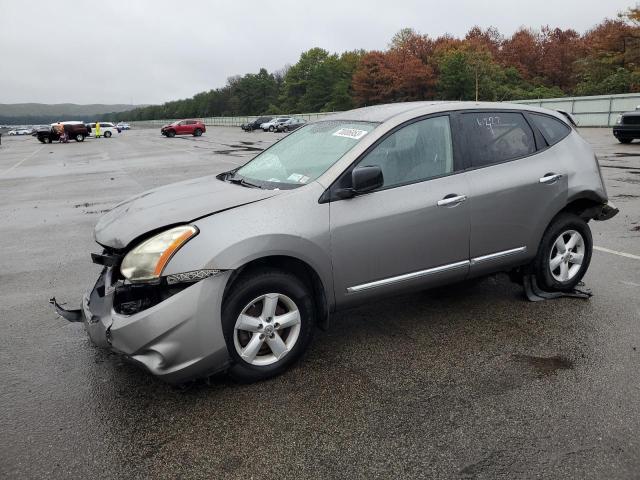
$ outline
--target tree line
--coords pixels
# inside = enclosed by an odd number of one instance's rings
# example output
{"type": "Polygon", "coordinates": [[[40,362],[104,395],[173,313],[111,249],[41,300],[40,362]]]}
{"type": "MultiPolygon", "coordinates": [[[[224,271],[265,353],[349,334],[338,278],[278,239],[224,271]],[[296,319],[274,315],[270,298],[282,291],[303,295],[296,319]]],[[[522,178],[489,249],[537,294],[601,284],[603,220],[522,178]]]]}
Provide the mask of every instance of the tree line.
{"type": "Polygon", "coordinates": [[[606,19],[582,35],[572,29],[543,27],[537,30],[523,27],[505,38],[496,28],[473,27],[462,39],[447,35],[434,38],[407,28],[397,32],[384,51],[353,50],[339,54],[316,48],[303,52],[297,63],[271,73],[262,68],[256,73],[230,77],[224,87],[197,94],[190,98],[113,114],[117,120],[147,120],[151,119],[339,111],[361,106],[402,101],[427,100],[471,100],[492,101],[640,92],[640,6],[618,15],[615,19],[606,19]]]}

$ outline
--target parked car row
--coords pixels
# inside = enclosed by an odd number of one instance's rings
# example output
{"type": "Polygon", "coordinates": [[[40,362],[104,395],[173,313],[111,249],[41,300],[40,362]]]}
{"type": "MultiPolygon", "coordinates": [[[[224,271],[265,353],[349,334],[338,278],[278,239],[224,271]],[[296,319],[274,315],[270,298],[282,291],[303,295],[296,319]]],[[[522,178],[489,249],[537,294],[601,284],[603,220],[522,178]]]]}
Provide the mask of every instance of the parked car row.
{"type": "Polygon", "coordinates": [[[262,116],[252,121],[242,124],[241,127],[244,131],[252,131],[257,129],[261,129],[264,131],[277,132],[287,132],[292,131],[302,126],[306,123],[304,120],[297,117],[285,116],[278,117],[266,116],[262,116]]]}

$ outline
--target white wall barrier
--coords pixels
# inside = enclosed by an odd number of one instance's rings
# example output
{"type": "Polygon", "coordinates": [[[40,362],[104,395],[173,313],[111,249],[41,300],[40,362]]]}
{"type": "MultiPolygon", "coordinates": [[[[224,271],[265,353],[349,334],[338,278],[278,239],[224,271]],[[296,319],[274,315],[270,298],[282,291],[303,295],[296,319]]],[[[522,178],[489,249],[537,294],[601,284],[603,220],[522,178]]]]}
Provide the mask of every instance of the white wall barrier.
{"type": "MultiPolygon", "coordinates": [[[[628,94],[606,95],[580,97],[564,97],[560,98],[512,101],[509,103],[517,103],[537,106],[554,110],[563,110],[573,114],[579,126],[586,127],[609,127],[614,125],[617,117],[620,113],[633,110],[640,105],[640,93],[628,94]]],[[[209,117],[199,118],[208,126],[219,126],[238,127],[242,124],[256,119],[259,116],[237,116],[235,117],[209,117]]],[[[138,121],[130,122],[134,127],[143,128],[159,128],[167,123],[171,123],[174,119],[138,121]]],[[[316,120],[335,112],[325,113],[307,113],[293,115],[308,121],[316,120]]]]}

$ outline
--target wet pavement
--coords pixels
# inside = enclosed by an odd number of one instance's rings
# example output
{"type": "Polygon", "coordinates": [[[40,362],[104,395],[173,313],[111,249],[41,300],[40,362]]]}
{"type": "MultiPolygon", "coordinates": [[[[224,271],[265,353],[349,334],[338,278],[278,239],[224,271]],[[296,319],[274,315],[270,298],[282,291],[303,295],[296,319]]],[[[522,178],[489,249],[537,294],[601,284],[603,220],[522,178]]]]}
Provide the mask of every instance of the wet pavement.
{"type": "Polygon", "coordinates": [[[621,146],[604,128],[581,131],[597,150],[611,199],[622,209],[612,221],[592,224],[596,250],[585,281],[595,294],[591,300],[563,299],[538,303],[525,302],[521,289],[501,275],[456,286],[386,300],[335,315],[329,332],[319,331],[305,359],[282,377],[254,385],[235,385],[222,376],[184,391],[169,387],[115,355],[93,348],[81,326],[58,319],[46,302],[54,295],[75,305],[99,272],[87,255],[96,250],[91,231],[100,214],[128,196],[159,185],[226,170],[250,158],[282,135],[212,127],[203,137],[162,138],[155,130],[129,131],[111,139],[43,145],[30,137],[3,137],[0,153],[0,472],[2,478],[466,478],[639,478],[640,467],[640,142],[621,146]]]}

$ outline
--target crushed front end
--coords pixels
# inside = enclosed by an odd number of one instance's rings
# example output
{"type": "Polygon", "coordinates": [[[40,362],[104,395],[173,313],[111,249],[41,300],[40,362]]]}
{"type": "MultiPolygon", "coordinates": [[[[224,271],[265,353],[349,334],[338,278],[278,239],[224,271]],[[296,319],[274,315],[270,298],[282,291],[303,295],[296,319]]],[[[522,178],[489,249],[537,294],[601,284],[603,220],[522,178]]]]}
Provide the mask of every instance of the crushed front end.
{"type": "Polygon", "coordinates": [[[124,355],[169,383],[180,384],[198,377],[206,376],[225,369],[228,364],[228,353],[222,331],[220,314],[224,289],[231,272],[227,271],[207,270],[164,276],[152,283],[136,284],[128,282],[120,272],[121,255],[106,250],[101,254],[92,254],[93,261],[104,267],[94,286],[83,295],[81,308],[77,310],[65,310],[55,300],[51,300],[58,314],[70,321],[82,321],[93,343],[100,347],[105,347],[124,355]]]}

